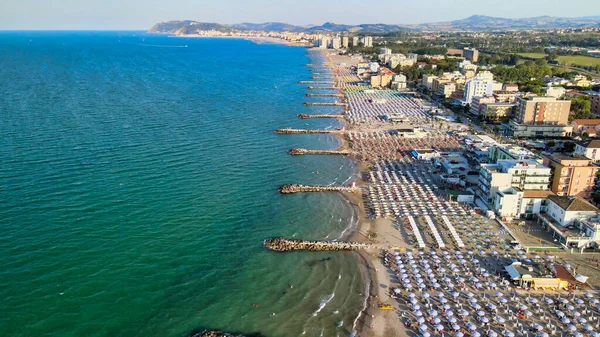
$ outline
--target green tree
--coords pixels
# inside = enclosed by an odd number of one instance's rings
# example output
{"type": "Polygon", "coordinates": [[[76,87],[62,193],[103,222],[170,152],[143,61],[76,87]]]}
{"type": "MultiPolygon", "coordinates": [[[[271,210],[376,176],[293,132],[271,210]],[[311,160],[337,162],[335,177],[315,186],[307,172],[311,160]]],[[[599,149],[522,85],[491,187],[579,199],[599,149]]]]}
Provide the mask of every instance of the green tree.
{"type": "Polygon", "coordinates": [[[595,117],[591,113],[591,104],[589,96],[579,96],[571,99],[571,111],[572,113],[570,117],[573,119],[589,119],[595,117]]]}

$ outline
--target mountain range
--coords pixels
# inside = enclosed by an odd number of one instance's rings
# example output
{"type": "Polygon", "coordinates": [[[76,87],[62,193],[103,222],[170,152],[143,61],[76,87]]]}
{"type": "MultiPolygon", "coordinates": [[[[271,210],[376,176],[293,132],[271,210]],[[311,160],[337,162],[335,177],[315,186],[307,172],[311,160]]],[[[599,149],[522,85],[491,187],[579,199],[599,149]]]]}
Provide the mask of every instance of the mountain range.
{"type": "Polygon", "coordinates": [[[155,33],[165,33],[181,35],[186,34],[192,34],[198,31],[207,30],[229,31],[236,30],[244,30],[290,32],[304,32],[308,33],[323,32],[347,32],[380,33],[402,31],[481,31],[568,28],[600,28],[600,16],[591,16],[571,18],[544,16],[529,18],[520,18],[516,19],[495,17],[479,15],[474,15],[464,19],[444,22],[417,24],[369,24],[351,25],[328,22],[322,25],[316,25],[300,26],[277,22],[257,23],[244,23],[227,25],[215,23],[198,22],[190,20],[161,22],[152,27],[148,32],[155,33]]]}

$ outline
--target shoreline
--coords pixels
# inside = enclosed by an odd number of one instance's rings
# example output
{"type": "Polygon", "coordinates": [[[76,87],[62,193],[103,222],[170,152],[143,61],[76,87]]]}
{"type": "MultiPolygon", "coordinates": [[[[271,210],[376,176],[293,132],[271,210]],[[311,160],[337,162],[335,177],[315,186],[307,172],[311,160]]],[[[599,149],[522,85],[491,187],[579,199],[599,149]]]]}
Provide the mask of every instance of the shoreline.
{"type": "MultiPolygon", "coordinates": [[[[361,277],[365,288],[365,305],[359,312],[355,322],[356,324],[354,328],[356,336],[367,336],[372,327],[378,293],[377,285],[378,283],[377,271],[375,265],[372,261],[373,253],[368,251],[359,251],[354,252],[361,271],[361,277]]],[[[369,243],[370,241],[366,233],[370,231],[373,227],[372,221],[367,218],[365,206],[362,199],[362,194],[341,193],[344,199],[352,205],[357,215],[357,221],[355,226],[351,230],[347,237],[351,242],[369,243]]],[[[351,160],[357,168],[358,174],[356,181],[356,185],[360,187],[368,184],[363,179],[364,174],[368,173],[368,165],[351,155],[351,160]]],[[[336,66],[331,60],[326,50],[319,50],[326,60],[326,65],[332,73],[333,77],[336,78],[336,66]]],[[[342,144],[336,150],[351,150],[348,139],[343,135],[339,134],[335,134],[342,144]]],[[[355,128],[345,120],[343,120],[343,126],[345,130],[351,130],[355,128]]],[[[339,87],[339,92],[346,98],[344,91],[339,87]]],[[[340,238],[343,240],[347,238],[340,238]]]]}
{"type": "Polygon", "coordinates": [[[241,39],[253,42],[257,44],[276,44],[288,46],[305,47],[310,47],[309,45],[290,41],[278,38],[265,36],[233,36],[229,35],[217,36],[211,36],[192,34],[187,34],[185,35],[169,35],[170,38],[211,38],[234,39],[241,39]]]}

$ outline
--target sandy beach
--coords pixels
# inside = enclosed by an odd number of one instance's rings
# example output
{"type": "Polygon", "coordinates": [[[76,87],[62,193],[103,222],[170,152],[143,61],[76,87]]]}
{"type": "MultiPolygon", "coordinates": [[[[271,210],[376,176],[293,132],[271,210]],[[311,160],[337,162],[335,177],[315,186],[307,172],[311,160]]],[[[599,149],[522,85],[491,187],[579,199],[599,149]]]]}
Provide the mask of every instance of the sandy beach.
{"type": "Polygon", "coordinates": [[[210,36],[194,34],[186,34],[182,35],[173,35],[168,37],[179,38],[207,38],[238,39],[242,39],[246,40],[251,41],[257,44],[279,44],[289,46],[299,46],[306,47],[306,44],[298,43],[278,38],[273,37],[251,36],[229,36],[225,35],[221,36],[210,36]]]}

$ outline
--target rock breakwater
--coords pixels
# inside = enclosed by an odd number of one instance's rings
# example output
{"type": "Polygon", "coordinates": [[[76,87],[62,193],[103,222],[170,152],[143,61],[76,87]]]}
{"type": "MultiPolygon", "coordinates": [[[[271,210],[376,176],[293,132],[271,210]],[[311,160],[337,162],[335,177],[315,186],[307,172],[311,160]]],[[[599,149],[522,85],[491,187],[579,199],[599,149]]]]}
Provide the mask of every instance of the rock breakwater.
{"type": "Polygon", "coordinates": [[[263,243],[266,248],[274,251],[283,252],[302,250],[311,251],[350,251],[366,249],[370,248],[370,245],[361,243],[349,242],[316,241],[310,241],[282,238],[272,238],[264,241],[263,243]]]}
{"type": "Polygon", "coordinates": [[[288,149],[288,153],[292,155],[352,155],[352,152],[347,150],[313,150],[298,148],[293,148],[289,150],[288,149]]]}
{"type": "Polygon", "coordinates": [[[279,189],[280,193],[285,194],[297,193],[308,192],[348,192],[353,193],[360,192],[360,188],[356,187],[338,186],[309,186],[298,184],[288,184],[282,185],[279,189]]]}

